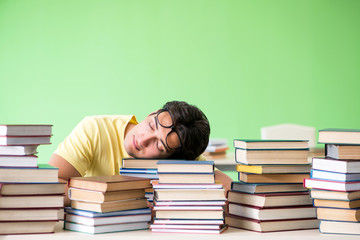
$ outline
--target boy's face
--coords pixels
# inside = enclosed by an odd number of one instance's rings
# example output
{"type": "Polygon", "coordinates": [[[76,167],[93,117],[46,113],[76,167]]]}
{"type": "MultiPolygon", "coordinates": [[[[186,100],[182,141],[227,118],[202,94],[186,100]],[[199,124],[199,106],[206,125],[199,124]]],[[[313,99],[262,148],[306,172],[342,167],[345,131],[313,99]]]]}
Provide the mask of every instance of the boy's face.
{"type": "Polygon", "coordinates": [[[180,146],[180,140],[176,132],[170,132],[173,130],[171,128],[167,128],[162,126],[172,126],[172,120],[170,115],[168,111],[164,111],[159,114],[153,113],[149,115],[141,122],[130,129],[127,133],[125,137],[124,145],[127,153],[133,157],[138,158],[166,158],[173,154],[173,149],[175,149],[180,146]]]}

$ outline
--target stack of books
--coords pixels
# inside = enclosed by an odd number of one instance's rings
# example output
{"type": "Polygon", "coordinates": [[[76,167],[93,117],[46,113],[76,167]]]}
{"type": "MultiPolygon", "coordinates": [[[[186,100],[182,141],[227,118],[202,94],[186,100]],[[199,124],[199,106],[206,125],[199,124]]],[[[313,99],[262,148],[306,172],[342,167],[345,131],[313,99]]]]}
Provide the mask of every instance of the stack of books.
{"type": "Polygon", "coordinates": [[[64,218],[64,183],[58,183],[58,169],[46,164],[39,164],[37,158],[37,149],[39,144],[50,144],[51,133],[52,129],[52,125],[0,125],[0,234],[21,234],[50,233],[54,232],[56,222],[64,218]]]}
{"type": "MultiPolygon", "coordinates": [[[[155,159],[135,158],[123,158],[122,161],[122,166],[120,170],[119,174],[125,176],[130,176],[146,178],[151,179],[151,181],[159,179],[158,175],[157,164],[158,161],[164,159],[155,159]]],[[[152,185],[151,187],[145,190],[145,196],[149,202],[153,202],[153,197],[154,195],[152,185]]],[[[168,160],[171,161],[171,159],[168,160]]]]}
{"type": "Polygon", "coordinates": [[[151,220],[151,210],[147,206],[147,201],[145,197],[145,189],[150,187],[150,180],[142,178],[127,176],[116,175],[112,176],[76,177],[69,180],[69,197],[71,201],[71,208],[66,208],[65,229],[75,231],[94,234],[135,230],[148,229],[148,225],[151,220]]]}
{"type": "Polygon", "coordinates": [[[155,191],[154,212],[154,221],[150,227],[152,232],[183,233],[212,233],[219,234],[228,228],[224,223],[224,207],[226,203],[225,191],[221,184],[216,184],[214,180],[214,165],[213,161],[168,161],[164,160],[158,162],[159,182],[153,182],[153,187],[155,191]]]}
{"type": "Polygon", "coordinates": [[[210,139],[208,145],[203,154],[206,158],[210,160],[215,159],[225,159],[226,157],[226,152],[229,148],[227,143],[227,139],[210,139]]]}
{"type": "Polygon", "coordinates": [[[319,230],[323,233],[354,234],[360,235],[360,130],[356,129],[325,129],[319,131],[319,142],[325,144],[325,157],[321,158],[313,157],[313,162],[310,179],[305,179],[304,186],[310,189],[310,195],[313,200],[313,204],[317,209],[317,216],[320,221],[319,230]]]}
{"type": "Polygon", "coordinates": [[[234,139],[235,155],[235,160],[237,164],[237,170],[239,173],[239,181],[232,183],[231,189],[228,194],[228,214],[225,219],[227,224],[232,227],[240,228],[260,232],[283,231],[289,230],[312,229],[318,227],[318,221],[315,214],[315,209],[312,205],[307,189],[303,187],[302,183],[305,178],[309,177],[311,167],[308,161],[308,142],[300,140],[242,140],[234,139]]]}

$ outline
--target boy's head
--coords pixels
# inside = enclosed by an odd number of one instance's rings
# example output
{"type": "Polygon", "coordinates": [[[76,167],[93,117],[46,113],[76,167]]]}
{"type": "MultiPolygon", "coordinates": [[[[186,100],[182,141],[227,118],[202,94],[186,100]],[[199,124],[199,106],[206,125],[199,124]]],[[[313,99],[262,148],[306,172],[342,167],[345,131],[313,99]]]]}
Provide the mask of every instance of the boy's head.
{"type": "Polygon", "coordinates": [[[159,110],[148,115],[142,122],[135,126],[126,134],[125,141],[125,148],[129,155],[139,158],[168,158],[193,160],[201,154],[206,148],[208,144],[210,132],[210,125],[205,115],[201,110],[194,106],[182,101],[172,101],[167,103],[159,110]]]}

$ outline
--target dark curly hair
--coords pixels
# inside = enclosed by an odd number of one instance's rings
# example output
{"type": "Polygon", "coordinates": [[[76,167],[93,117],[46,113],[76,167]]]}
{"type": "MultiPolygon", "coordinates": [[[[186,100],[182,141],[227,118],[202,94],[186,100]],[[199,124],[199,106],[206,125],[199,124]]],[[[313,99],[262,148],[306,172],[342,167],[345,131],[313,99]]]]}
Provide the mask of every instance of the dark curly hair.
{"type": "Polygon", "coordinates": [[[172,101],[166,103],[163,107],[163,109],[167,109],[169,112],[174,124],[174,129],[178,134],[181,140],[182,147],[174,152],[175,153],[168,158],[177,159],[195,160],[198,156],[204,152],[207,146],[209,141],[210,129],[210,125],[208,120],[204,113],[200,109],[195,106],[183,101],[172,101]]]}

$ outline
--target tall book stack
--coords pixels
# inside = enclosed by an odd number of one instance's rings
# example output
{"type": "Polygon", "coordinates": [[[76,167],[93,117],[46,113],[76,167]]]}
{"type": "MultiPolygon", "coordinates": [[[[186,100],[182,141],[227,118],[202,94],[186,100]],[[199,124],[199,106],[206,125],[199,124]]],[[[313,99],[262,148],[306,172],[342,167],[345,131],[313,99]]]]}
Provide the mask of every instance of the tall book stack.
{"type": "Polygon", "coordinates": [[[64,218],[64,184],[58,182],[58,169],[45,164],[38,164],[37,155],[37,147],[41,144],[50,144],[51,133],[52,129],[52,125],[0,125],[0,234],[22,234],[45,233],[53,233],[56,222],[64,218]]]}
{"type": "Polygon", "coordinates": [[[303,179],[309,177],[311,167],[308,161],[308,142],[297,140],[244,140],[234,139],[235,155],[235,160],[237,164],[237,170],[239,173],[239,181],[232,183],[231,189],[228,194],[228,214],[225,219],[227,224],[232,227],[240,228],[260,232],[264,232],[294,230],[318,228],[318,223],[315,213],[315,209],[312,205],[307,189],[302,186],[303,179]]]}
{"type": "Polygon", "coordinates": [[[69,180],[69,197],[71,201],[71,207],[66,208],[65,229],[75,231],[94,234],[135,230],[148,229],[148,225],[151,220],[151,209],[147,207],[147,201],[145,197],[145,189],[150,187],[150,180],[142,178],[127,176],[116,175],[112,176],[76,177],[69,180]]]}
{"type": "MultiPolygon", "coordinates": [[[[156,159],[134,158],[123,158],[122,161],[122,166],[120,169],[119,174],[125,176],[130,176],[146,178],[151,179],[151,181],[159,179],[157,167],[157,162],[163,159],[156,159]]],[[[153,195],[154,197],[152,185],[149,189],[145,189],[145,196],[149,202],[153,202],[153,195]]],[[[169,161],[171,161],[170,158],[169,161]]]]}
{"type": "Polygon", "coordinates": [[[305,179],[304,186],[310,189],[310,195],[313,200],[313,204],[317,209],[317,216],[320,221],[319,230],[323,233],[352,234],[360,235],[360,129],[325,129],[319,131],[319,142],[325,144],[325,158],[313,158],[313,162],[310,179],[305,179]]]}
{"type": "Polygon", "coordinates": [[[153,232],[162,233],[160,232],[175,233],[210,233],[219,234],[228,228],[224,223],[224,207],[226,202],[225,191],[221,184],[216,184],[214,180],[214,165],[213,161],[168,161],[164,160],[158,162],[158,166],[159,182],[153,182],[153,187],[155,191],[154,211],[155,213],[154,220],[150,227],[153,232]]]}

